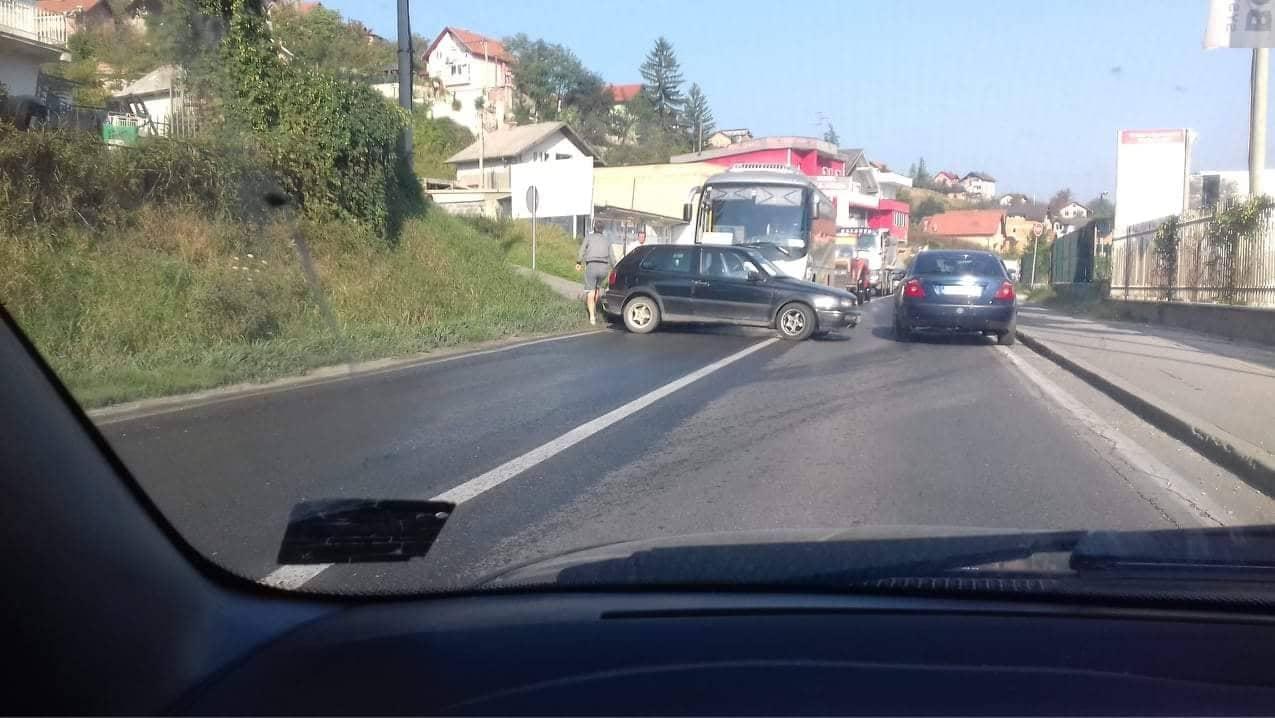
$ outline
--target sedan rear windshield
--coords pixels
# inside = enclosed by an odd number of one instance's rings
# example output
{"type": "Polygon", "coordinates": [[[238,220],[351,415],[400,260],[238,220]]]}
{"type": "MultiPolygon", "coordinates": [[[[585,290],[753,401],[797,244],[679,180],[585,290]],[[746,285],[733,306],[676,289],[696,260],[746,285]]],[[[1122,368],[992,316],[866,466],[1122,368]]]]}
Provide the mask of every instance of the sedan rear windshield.
{"type": "Polygon", "coordinates": [[[1003,274],[1000,262],[991,256],[979,254],[922,254],[917,257],[914,272],[916,274],[945,275],[966,275],[997,276],[1003,274]]]}

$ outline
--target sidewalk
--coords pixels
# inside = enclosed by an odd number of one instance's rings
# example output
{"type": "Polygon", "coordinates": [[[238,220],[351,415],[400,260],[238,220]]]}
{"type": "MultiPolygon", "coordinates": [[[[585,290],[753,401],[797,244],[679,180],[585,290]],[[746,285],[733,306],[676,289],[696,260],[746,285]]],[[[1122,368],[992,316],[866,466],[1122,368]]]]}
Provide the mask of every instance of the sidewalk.
{"type": "Polygon", "coordinates": [[[1275,496],[1275,349],[1163,326],[1094,320],[1025,305],[1019,309],[1018,326],[1020,340],[1100,388],[1154,424],[1236,472],[1267,493],[1275,496]]]}
{"type": "Polygon", "coordinates": [[[512,265],[515,271],[525,276],[537,278],[557,293],[567,299],[574,301],[581,301],[583,294],[583,286],[577,281],[572,281],[540,271],[517,265],[512,265]]]}

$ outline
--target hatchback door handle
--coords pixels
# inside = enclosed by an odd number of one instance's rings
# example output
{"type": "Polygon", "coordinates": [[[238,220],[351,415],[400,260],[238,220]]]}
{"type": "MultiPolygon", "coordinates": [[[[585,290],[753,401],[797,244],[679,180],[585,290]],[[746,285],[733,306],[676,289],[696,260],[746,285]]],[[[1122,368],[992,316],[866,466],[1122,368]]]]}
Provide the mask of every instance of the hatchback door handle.
{"type": "Polygon", "coordinates": [[[710,282],[703,280],[693,280],[693,286],[710,286],[710,282]]]}

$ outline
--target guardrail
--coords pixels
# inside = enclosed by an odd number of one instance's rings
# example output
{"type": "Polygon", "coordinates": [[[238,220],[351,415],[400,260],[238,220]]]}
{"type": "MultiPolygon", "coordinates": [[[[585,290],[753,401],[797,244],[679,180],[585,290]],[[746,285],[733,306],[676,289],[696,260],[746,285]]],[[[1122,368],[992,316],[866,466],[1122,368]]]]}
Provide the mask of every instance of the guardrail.
{"type": "Polygon", "coordinates": [[[1239,238],[1233,245],[1220,244],[1211,239],[1210,228],[1215,221],[1215,213],[1187,213],[1178,219],[1176,248],[1161,247],[1157,252],[1156,234],[1163,221],[1143,223],[1132,227],[1129,233],[1112,241],[1110,271],[1111,278],[1110,297],[1115,298],[1154,301],[1173,301],[1275,307],[1275,211],[1268,210],[1259,218],[1257,232],[1239,238]]]}

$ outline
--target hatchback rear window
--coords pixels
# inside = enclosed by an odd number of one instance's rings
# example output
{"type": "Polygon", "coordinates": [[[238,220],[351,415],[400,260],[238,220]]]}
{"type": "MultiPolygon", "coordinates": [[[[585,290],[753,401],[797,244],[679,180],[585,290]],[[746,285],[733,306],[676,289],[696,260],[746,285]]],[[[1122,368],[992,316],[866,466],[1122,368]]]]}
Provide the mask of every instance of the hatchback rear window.
{"type": "Polygon", "coordinates": [[[642,269],[650,271],[681,272],[688,273],[692,271],[691,260],[693,248],[653,251],[643,260],[641,265],[642,269]]]}
{"type": "Polygon", "coordinates": [[[1000,262],[996,259],[987,255],[977,254],[944,254],[938,255],[922,254],[917,257],[914,272],[916,274],[949,275],[967,275],[998,276],[1004,274],[1000,262]]]}

